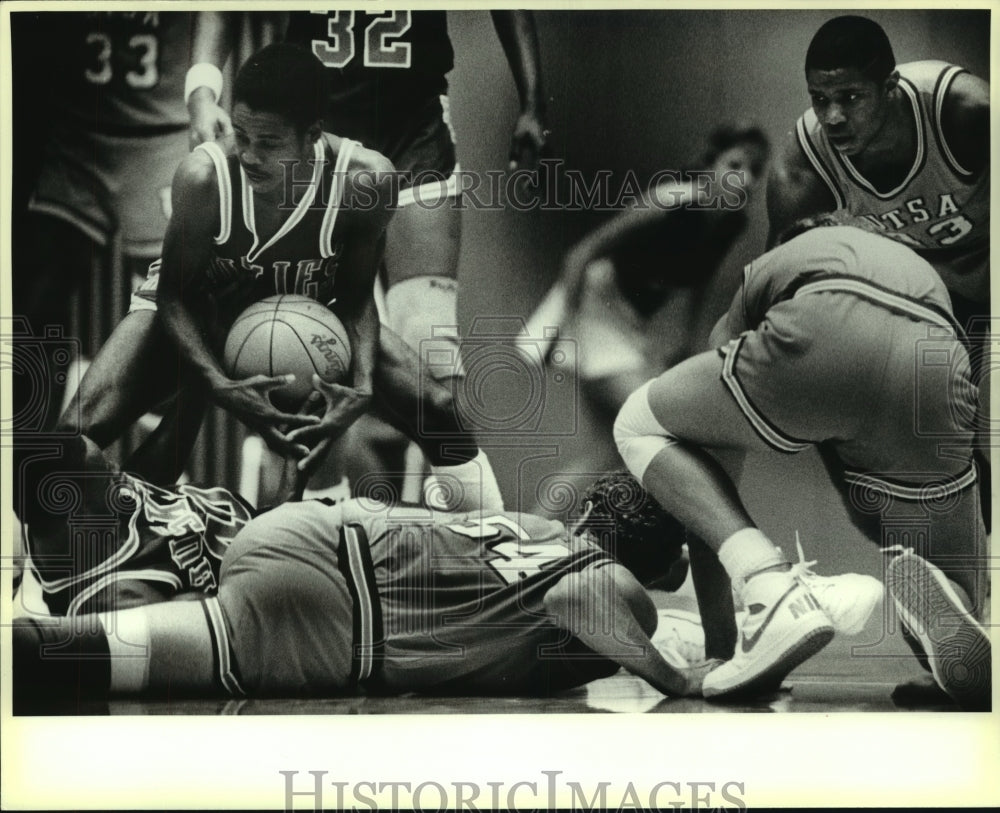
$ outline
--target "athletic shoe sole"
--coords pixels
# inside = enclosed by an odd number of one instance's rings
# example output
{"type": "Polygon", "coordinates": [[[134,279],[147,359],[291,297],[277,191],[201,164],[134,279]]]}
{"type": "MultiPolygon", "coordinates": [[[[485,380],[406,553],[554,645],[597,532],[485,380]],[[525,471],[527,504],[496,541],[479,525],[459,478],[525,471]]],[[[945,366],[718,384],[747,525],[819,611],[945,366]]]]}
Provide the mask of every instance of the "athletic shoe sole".
{"type": "Polygon", "coordinates": [[[991,644],[986,632],[964,608],[963,604],[941,571],[917,555],[907,552],[891,560],[886,570],[886,584],[900,618],[917,638],[927,655],[934,678],[940,687],[964,710],[990,711],[992,690],[991,669],[991,644]]]}

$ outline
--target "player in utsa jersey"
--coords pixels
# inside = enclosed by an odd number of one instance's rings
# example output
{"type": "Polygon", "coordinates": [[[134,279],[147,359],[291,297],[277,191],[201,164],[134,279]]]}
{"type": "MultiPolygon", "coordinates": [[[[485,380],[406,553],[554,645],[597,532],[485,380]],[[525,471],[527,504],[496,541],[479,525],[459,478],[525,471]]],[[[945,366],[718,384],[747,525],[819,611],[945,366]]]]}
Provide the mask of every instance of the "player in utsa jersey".
{"type": "MultiPolygon", "coordinates": [[[[170,211],[170,179],[186,152],[187,111],[178,96],[184,83],[193,15],[185,12],[141,11],[65,12],[31,14],[39,31],[37,54],[31,54],[32,90],[40,109],[37,119],[16,123],[17,138],[36,139],[48,131],[39,173],[28,204],[23,231],[14,231],[13,313],[27,317],[35,334],[41,336],[49,325],[70,331],[70,295],[110,262],[112,239],[116,238],[127,280],[140,273],[159,254],[170,211]]],[[[127,298],[127,291],[101,291],[102,308],[118,308],[127,298]]],[[[47,400],[58,410],[64,385],[55,375],[48,383],[52,391],[47,400]]],[[[33,393],[15,378],[15,402],[22,404],[33,393]]],[[[46,415],[42,425],[49,429],[59,415],[46,415]]],[[[28,69],[28,65],[17,65],[15,71],[28,69]]]]}
{"type": "Polygon", "coordinates": [[[784,229],[800,217],[840,209],[865,218],[892,236],[905,242],[935,267],[948,289],[954,314],[973,342],[973,373],[982,398],[975,447],[980,466],[981,503],[988,530],[991,524],[990,426],[989,343],[990,285],[989,258],[989,84],[956,66],[936,61],[920,61],[896,66],[892,46],[880,25],[866,18],[845,15],[828,21],[815,34],[806,54],[805,73],[813,107],[800,118],[780,160],[773,165],[768,184],[768,208],[772,246],[784,229]]]}
{"type": "Polygon", "coordinates": [[[195,436],[206,395],[259,431],[272,448],[311,467],[332,439],[363,412],[371,401],[380,330],[371,290],[392,205],[391,164],[383,157],[348,140],[323,134],[319,122],[326,101],[325,70],[315,57],[292,45],[271,45],[249,59],[237,77],[234,95],[235,137],[228,152],[213,144],[192,153],[178,168],[173,187],[174,210],[166,236],[162,261],[151,268],[149,281],[135,294],[132,311],[120,324],[87,373],[62,422],[71,429],[78,419],[81,431],[104,447],[153,403],[182,388],[178,465],[182,466],[195,436]],[[280,412],[268,401],[267,390],[286,381],[282,376],[233,381],[223,372],[216,354],[229,325],[242,307],[266,295],[299,291],[333,307],[347,328],[352,350],[351,387],[321,383],[328,404],[324,417],[280,412]]]}
{"type": "MultiPolygon", "coordinates": [[[[783,243],[747,266],[742,287],[712,336],[715,348],[673,367],[629,396],[616,422],[615,437],[626,464],[658,500],[714,552],[728,577],[713,590],[727,593],[729,579],[748,609],[733,658],[705,677],[705,696],[724,696],[765,691],[830,640],[835,626],[824,601],[791,571],[788,560],[757,527],[741,501],[733,481],[712,456],[713,451],[794,453],[817,446],[857,526],[888,553],[886,583],[901,618],[914,636],[940,687],[965,708],[982,709],[990,704],[990,641],[980,623],[987,595],[988,559],[971,445],[977,398],[967,352],[940,276],[908,247],[885,237],[864,218],[845,226],[829,215],[802,223],[783,243]]],[[[701,608],[708,636],[727,633],[722,627],[701,608]]],[[[698,582],[698,563],[692,555],[692,574],[698,582]]]]}
{"type": "Polygon", "coordinates": [[[251,521],[226,550],[217,595],[190,602],[172,602],[92,617],[84,623],[15,620],[14,688],[15,710],[50,707],[67,698],[125,693],[181,692],[287,696],[336,694],[355,691],[508,694],[546,694],[627,668],[667,695],[696,694],[711,660],[692,668],[679,659],[670,664],[650,641],[658,615],[641,582],[655,584],[676,563],[684,541],[683,527],[657,507],[632,478],[613,476],[599,481],[585,497],[583,517],[572,532],[556,521],[519,513],[440,514],[413,506],[389,506],[372,501],[288,503],[251,521]],[[123,643],[148,647],[148,658],[120,658],[123,643]],[[57,660],[42,655],[46,643],[60,643],[68,657],[57,660]]]}
{"type": "MultiPolygon", "coordinates": [[[[390,158],[398,172],[398,208],[388,228],[383,266],[379,275],[377,298],[381,319],[426,358],[453,358],[456,362],[428,365],[429,373],[446,384],[465,375],[458,350],[457,283],[461,221],[460,190],[454,136],[449,118],[446,76],[454,65],[445,11],[375,10],[341,10],[337,11],[289,12],[285,39],[308,48],[323,62],[330,77],[331,95],[324,122],[327,130],[352,138],[390,158]]],[[[522,108],[510,140],[510,169],[534,170],[546,144],[545,104],[534,18],[529,11],[503,10],[490,13],[515,81],[522,108]]],[[[234,13],[202,12],[196,18],[188,99],[193,142],[211,141],[231,128],[229,118],[217,103],[221,86],[221,68],[233,46],[237,21],[234,13]]],[[[348,477],[372,470],[398,472],[404,468],[405,442],[366,417],[351,432],[348,477]]],[[[328,471],[320,474],[332,483],[340,479],[341,472],[328,471]]]]}
{"type": "Polygon", "coordinates": [[[773,168],[767,193],[772,245],[784,229],[801,217],[842,208],[871,222],[909,245],[934,266],[959,305],[975,303],[984,314],[989,308],[989,88],[986,82],[953,65],[933,60],[896,65],[891,45],[879,24],[861,17],[847,16],[830,20],[816,32],[807,52],[804,68],[813,107],[802,115],[780,161],[773,168]]]}

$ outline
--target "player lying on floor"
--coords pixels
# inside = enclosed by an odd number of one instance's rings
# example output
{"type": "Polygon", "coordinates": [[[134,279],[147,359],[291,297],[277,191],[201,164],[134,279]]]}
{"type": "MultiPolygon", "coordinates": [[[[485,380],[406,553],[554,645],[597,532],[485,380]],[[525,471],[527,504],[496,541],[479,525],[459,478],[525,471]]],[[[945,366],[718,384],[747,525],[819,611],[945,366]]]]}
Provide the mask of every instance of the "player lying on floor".
{"type": "Polygon", "coordinates": [[[650,641],[658,615],[645,589],[670,573],[684,542],[684,528],[655,504],[633,478],[621,473],[600,479],[584,496],[582,517],[573,531],[558,522],[527,514],[496,512],[450,514],[356,499],[333,505],[318,500],[285,504],[250,521],[225,550],[216,592],[188,601],[173,601],[77,618],[17,619],[14,623],[14,699],[18,711],[46,709],[60,700],[121,694],[212,694],[222,691],[253,696],[319,696],[358,691],[505,694],[546,694],[612,674],[622,665],[668,696],[699,694],[702,676],[713,661],[690,669],[681,658],[671,665],[650,641]]]}
{"type": "MultiPolygon", "coordinates": [[[[192,590],[202,592],[216,587],[221,559],[228,544],[255,512],[240,496],[220,487],[159,486],[171,465],[176,415],[169,415],[126,464],[127,473],[116,471],[93,441],[85,436],[19,436],[15,442],[14,510],[25,527],[26,547],[49,610],[57,614],[74,614],[134,606],[167,599],[192,590]]],[[[433,466],[426,494],[428,504],[448,511],[503,510],[503,503],[489,460],[458,422],[450,391],[433,381],[419,382],[416,353],[386,328],[382,332],[383,360],[375,375],[376,413],[416,441],[433,466]]],[[[296,485],[300,494],[305,476],[296,485]]]]}
{"type": "MultiPolygon", "coordinates": [[[[887,546],[886,583],[902,622],[915,638],[939,685],[964,709],[989,709],[991,698],[991,644],[981,622],[987,592],[989,565],[971,444],[978,399],[962,331],[954,319],[947,290],[933,268],[904,244],[884,237],[867,220],[825,216],[802,221],[781,244],[746,267],[742,286],[714,333],[716,350],[700,354],[668,370],[630,395],[616,422],[615,437],[624,461],[661,505],[690,527],[715,565],[716,588],[698,594],[709,637],[727,633],[710,593],[729,595],[730,580],[748,608],[733,658],[704,678],[706,697],[766,692],[831,639],[835,627],[819,596],[794,576],[787,558],[758,528],[740,498],[733,480],[712,455],[717,451],[794,453],[817,446],[854,522],[876,543],[887,546]]],[[[698,584],[702,565],[692,546],[692,575],[698,584]]]]}

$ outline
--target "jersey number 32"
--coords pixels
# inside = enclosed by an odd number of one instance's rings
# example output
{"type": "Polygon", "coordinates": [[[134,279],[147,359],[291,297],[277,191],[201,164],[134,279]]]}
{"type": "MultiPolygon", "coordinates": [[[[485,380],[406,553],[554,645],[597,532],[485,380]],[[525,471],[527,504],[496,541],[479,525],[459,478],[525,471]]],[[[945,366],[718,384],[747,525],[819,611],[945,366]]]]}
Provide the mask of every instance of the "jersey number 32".
{"type": "Polygon", "coordinates": [[[327,15],[327,40],[311,40],[312,52],[329,68],[343,68],[354,59],[358,48],[363,51],[363,63],[365,67],[407,69],[411,67],[411,43],[398,41],[410,28],[412,23],[410,11],[392,11],[375,16],[364,29],[360,44],[355,43],[356,11],[326,11],[312,12],[327,15]]]}

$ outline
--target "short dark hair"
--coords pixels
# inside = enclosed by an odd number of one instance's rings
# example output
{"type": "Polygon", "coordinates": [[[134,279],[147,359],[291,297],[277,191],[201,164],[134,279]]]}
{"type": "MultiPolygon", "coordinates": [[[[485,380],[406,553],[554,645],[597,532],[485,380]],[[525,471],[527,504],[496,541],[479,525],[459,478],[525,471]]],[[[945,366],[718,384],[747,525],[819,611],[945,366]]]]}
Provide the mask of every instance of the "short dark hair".
{"type": "Polygon", "coordinates": [[[590,486],[582,498],[581,507],[584,517],[579,530],[586,530],[594,541],[624,565],[643,583],[648,583],[666,574],[677,560],[681,558],[685,537],[685,528],[677,519],[663,509],[635,477],[625,471],[618,471],[603,476],[590,486]]]}
{"type": "Polygon", "coordinates": [[[303,47],[287,43],[276,43],[265,47],[248,58],[238,72],[233,89],[233,104],[241,102],[254,110],[276,113],[288,119],[299,133],[303,133],[312,125],[324,117],[329,101],[329,87],[326,69],[317,57],[303,47]]]}
{"type": "Polygon", "coordinates": [[[737,146],[746,145],[755,152],[751,162],[751,170],[759,176],[762,172],[770,154],[770,142],[764,131],[756,125],[725,123],[717,126],[710,133],[707,142],[707,147],[702,159],[704,168],[710,167],[723,152],[737,146]]]}
{"type": "Polygon", "coordinates": [[[895,68],[895,59],[889,39],[880,25],[870,19],[853,15],[835,17],[823,24],[813,37],[806,54],[805,71],[818,70],[833,70],[843,68],[856,68],[867,78],[878,83],[887,78],[895,68]]]}

